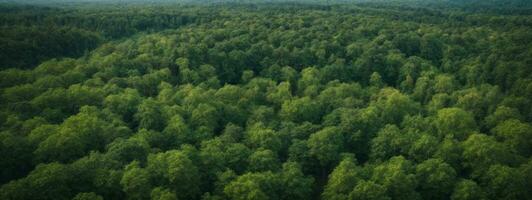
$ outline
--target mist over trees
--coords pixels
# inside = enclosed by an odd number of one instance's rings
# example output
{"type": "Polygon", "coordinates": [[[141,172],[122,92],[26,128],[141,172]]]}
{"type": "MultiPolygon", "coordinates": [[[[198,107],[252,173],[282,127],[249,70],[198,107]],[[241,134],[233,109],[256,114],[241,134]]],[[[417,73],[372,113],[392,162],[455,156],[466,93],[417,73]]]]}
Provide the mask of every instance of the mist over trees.
{"type": "Polygon", "coordinates": [[[381,200],[420,199],[532,199],[532,171],[532,13],[526,1],[511,1],[500,7],[501,1],[428,1],[414,5],[407,1],[321,1],[259,2],[243,1],[194,3],[162,1],[114,2],[57,1],[41,2],[28,0],[24,2],[0,3],[0,199],[92,199],[195,199],[210,200],[377,199],[381,200]]]}

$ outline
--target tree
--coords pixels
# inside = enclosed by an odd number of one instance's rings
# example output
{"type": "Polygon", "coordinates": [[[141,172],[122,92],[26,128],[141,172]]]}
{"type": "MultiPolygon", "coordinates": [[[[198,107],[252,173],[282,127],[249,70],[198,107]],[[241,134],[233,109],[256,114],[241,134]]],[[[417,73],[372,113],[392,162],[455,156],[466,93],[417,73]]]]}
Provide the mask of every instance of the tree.
{"type": "Polygon", "coordinates": [[[164,129],[162,133],[165,135],[166,141],[165,141],[168,145],[169,149],[171,147],[177,147],[183,144],[192,144],[196,142],[197,136],[192,133],[184,119],[179,115],[175,115],[169,120],[168,125],[164,129]]]}
{"type": "Polygon", "coordinates": [[[464,150],[462,156],[464,160],[463,165],[468,168],[473,170],[475,176],[479,176],[492,165],[499,164],[503,164],[511,162],[512,158],[510,153],[507,148],[500,143],[496,141],[493,137],[481,134],[472,134],[467,140],[462,143],[464,150]]]}
{"type": "Polygon", "coordinates": [[[373,72],[370,77],[369,82],[370,86],[376,87],[377,89],[381,89],[384,85],[384,81],[383,83],[381,75],[377,72],[373,72]]]}
{"type": "Polygon", "coordinates": [[[446,199],[452,193],[453,187],[455,182],[456,174],[455,170],[448,164],[439,159],[429,159],[416,166],[416,176],[421,190],[420,191],[421,195],[426,199],[446,199]]]}
{"type": "Polygon", "coordinates": [[[426,73],[425,73],[415,81],[415,85],[412,94],[413,99],[418,101],[422,103],[428,102],[432,97],[434,93],[434,90],[432,86],[433,85],[432,81],[432,77],[426,73]]]}
{"type": "Polygon", "coordinates": [[[444,47],[444,43],[440,40],[440,36],[434,33],[429,33],[427,34],[426,34],[421,37],[420,48],[422,57],[437,63],[439,62],[443,55],[444,47]]]}
{"type": "Polygon", "coordinates": [[[526,199],[527,194],[526,185],[524,177],[520,174],[518,170],[504,165],[492,165],[481,178],[481,183],[486,189],[487,194],[490,198],[495,199],[526,199]]]}
{"type": "MultiPolygon", "coordinates": [[[[14,179],[19,178],[25,176],[28,172],[32,170],[33,166],[32,162],[34,146],[32,140],[28,141],[28,139],[10,131],[0,132],[0,154],[3,155],[2,161],[0,163],[0,168],[2,169],[0,175],[0,183],[6,183],[14,179]]],[[[41,128],[38,132],[45,129],[41,128]]],[[[47,128],[49,126],[43,125],[47,128]]]]}
{"type": "Polygon", "coordinates": [[[251,154],[248,159],[249,166],[247,170],[257,172],[266,171],[275,171],[279,170],[280,166],[280,162],[276,154],[272,151],[268,149],[259,149],[251,154]]]}
{"type": "Polygon", "coordinates": [[[436,113],[440,110],[450,107],[452,101],[451,96],[445,93],[439,93],[433,95],[431,100],[430,100],[426,106],[427,110],[431,113],[436,113]]]}
{"type": "Polygon", "coordinates": [[[411,149],[414,150],[417,146],[412,146],[418,137],[416,132],[406,131],[401,131],[397,126],[393,125],[387,125],[378,132],[376,137],[371,140],[371,148],[370,157],[374,160],[386,160],[394,156],[401,155],[407,155],[411,149]]]}
{"type": "Polygon", "coordinates": [[[436,139],[437,138],[428,134],[422,134],[410,147],[408,151],[408,156],[417,161],[428,160],[426,159],[432,158],[434,154],[436,154],[438,147],[440,141],[436,139]]]}
{"type": "Polygon", "coordinates": [[[39,144],[35,152],[37,159],[43,161],[59,161],[63,162],[75,160],[85,155],[92,150],[103,150],[106,144],[118,137],[129,135],[129,129],[126,127],[111,123],[102,118],[101,114],[95,107],[84,107],[81,112],[65,120],[57,130],[57,132],[51,135],[39,144]]]}
{"type": "Polygon", "coordinates": [[[295,122],[305,122],[303,121],[315,122],[319,121],[321,117],[321,108],[319,104],[308,97],[304,97],[295,99],[292,100],[284,101],[281,108],[280,114],[283,119],[295,122]]]}
{"type": "Polygon", "coordinates": [[[154,200],[173,200],[177,199],[177,195],[169,189],[158,187],[156,188],[154,188],[151,192],[151,199],[154,200]]]}
{"type": "Polygon", "coordinates": [[[421,38],[414,32],[407,32],[409,33],[405,33],[397,34],[393,41],[399,50],[408,56],[418,55],[420,51],[420,43],[421,38]]]}
{"type": "Polygon", "coordinates": [[[288,161],[295,162],[299,163],[304,171],[306,173],[310,171],[315,172],[317,173],[320,169],[320,165],[318,160],[310,155],[309,150],[310,149],[307,144],[307,140],[301,140],[295,139],[290,142],[292,143],[290,146],[288,150],[288,161]]]}
{"type": "MultiPolygon", "coordinates": [[[[526,188],[530,188],[531,185],[532,187],[532,162],[530,159],[527,163],[523,163],[519,168],[520,173],[523,177],[525,181],[525,186],[526,188]]],[[[530,196],[532,192],[529,189],[526,195],[529,196],[530,196]]]]}
{"type": "Polygon", "coordinates": [[[353,152],[361,159],[368,159],[370,152],[371,140],[373,139],[383,124],[382,119],[380,116],[379,109],[374,106],[370,106],[360,109],[349,109],[341,108],[334,111],[328,117],[334,117],[330,123],[326,122],[330,120],[324,119],[324,125],[331,126],[337,126],[346,139],[348,149],[353,152]]]}
{"type": "Polygon", "coordinates": [[[269,149],[275,152],[279,152],[283,146],[283,141],[279,134],[275,131],[271,129],[265,127],[261,124],[259,123],[250,127],[250,128],[247,132],[246,139],[249,144],[253,147],[257,148],[261,147],[267,149],[269,149]]]}
{"type": "Polygon", "coordinates": [[[122,93],[118,94],[113,94],[106,97],[104,101],[104,106],[109,109],[113,112],[118,114],[122,116],[125,122],[132,122],[133,116],[137,111],[138,105],[142,102],[142,98],[137,91],[133,89],[127,88],[122,93]]]}
{"type": "Polygon", "coordinates": [[[464,148],[459,142],[451,137],[446,137],[440,143],[437,151],[433,157],[438,158],[451,165],[454,169],[458,170],[462,168],[462,162],[463,158],[462,156],[464,148]]]}
{"type": "Polygon", "coordinates": [[[325,112],[329,112],[337,108],[342,107],[358,107],[362,105],[362,100],[364,93],[362,87],[358,84],[350,84],[334,82],[330,82],[323,91],[321,91],[317,99],[323,107],[325,112]]]}
{"type": "Polygon", "coordinates": [[[342,63],[343,64],[338,64],[334,63],[336,64],[328,65],[320,69],[320,73],[322,81],[326,83],[330,81],[338,80],[339,81],[346,82],[351,81],[353,76],[354,72],[353,68],[349,67],[342,63]]]}
{"type": "Polygon", "coordinates": [[[478,186],[476,182],[472,180],[465,179],[458,181],[451,196],[451,200],[482,200],[486,199],[486,196],[484,192],[480,186],[478,186]]]}
{"type": "Polygon", "coordinates": [[[354,158],[347,157],[342,160],[331,173],[322,193],[322,198],[328,200],[337,200],[346,199],[354,189],[357,184],[362,181],[362,173],[361,167],[357,166],[356,161],[354,158]]]}
{"type": "Polygon", "coordinates": [[[120,182],[122,186],[123,190],[127,195],[128,199],[147,199],[150,193],[152,185],[150,180],[151,178],[149,171],[145,169],[139,167],[139,162],[133,162],[126,166],[124,174],[120,182]]]}
{"type": "Polygon", "coordinates": [[[214,107],[208,104],[202,104],[204,103],[200,104],[192,111],[190,120],[191,124],[195,126],[196,127],[205,127],[205,131],[207,132],[211,132],[217,129],[218,128],[219,118],[216,116],[220,116],[218,110],[214,107]]]}
{"type": "Polygon", "coordinates": [[[298,92],[301,94],[306,93],[308,92],[304,92],[313,86],[318,86],[321,82],[319,74],[319,70],[315,67],[309,67],[304,69],[301,72],[301,77],[298,82],[298,92]]]}
{"type": "Polygon", "coordinates": [[[283,187],[283,191],[281,195],[281,199],[287,200],[298,199],[307,199],[311,197],[312,190],[312,186],[314,182],[314,177],[306,176],[301,170],[301,168],[298,163],[294,162],[288,162],[283,164],[282,171],[280,175],[282,182],[283,187]]]}
{"type": "Polygon", "coordinates": [[[120,182],[123,176],[125,163],[115,160],[104,154],[97,152],[91,152],[89,155],[77,160],[69,165],[68,166],[74,175],[73,182],[69,183],[72,185],[74,192],[83,192],[87,190],[86,188],[91,188],[90,190],[99,195],[106,198],[120,198],[124,199],[125,195],[122,189],[120,182]]]}
{"type": "Polygon", "coordinates": [[[528,157],[532,154],[532,126],[529,124],[521,122],[515,119],[511,119],[502,122],[492,129],[492,131],[496,137],[503,141],[504,145],[510,148],[515,152],[523,156],[528,157]]]}
{"type": "Polygon", "coordinates": [[[134,160],[145,161],[146,158],[150,150],[150,147],[147,141],[141,138],[136,138],[132,137],[126,140],[119,138],[114,141],[107,146],[107,155],[108,155],[115,160],[120,161],[124,163],[128,163],[134,160]]]}
{"type": "Polygon", "coordinates": [[[261,173],[247,173],[240,176],[226,185],[224,189],[224,193],[230,198],[236,200],[268,200],[279,199],[281,188],[281,182],[277,175],[276,175],[271,172],[263,172],[261,173]]]}
{"type": "Polygon", "coordinates": [[[349,195],[349,199],[352,200],[391,200],[391,198],[387,196],[386,191],[386,189],[382,186],[373,182],[374,181],[367,181],[361,180],[354,188],[349,195]]]}
{"type": "Polygon", "coordinates": [[[384,88],[373,98],[377,99],[369,104],[374,106],[380,110],[380,115],[384,122],[398,124],[402,122],[404,116],[417,113],[419,110],[419,105],[407,96],[403,94],[399,91],[395,89],[389,88],[384,88]]]}
{"type": "Polygon", "coordinates": [[[489,115],[484,119],[486,126],[490,129],[496,126],[500,123],[507,120],[514,119],[523,121],[523,118],[517,109],[505,106],[499,106],[493,113],[489,115]]]}
{"type": "MultiPolygon", "coordinates": [[[[150,154],[148,157],[148,162],[147,169],[153,180],[156,180],[155,184],[164,184],[174,190],[178,198],[196,198],[199,194],[199,185],[200,177],[198,169],[189,157],[182,151],[174,150],[156,154],[150,154]]],[[[145,194],[149,195],[149,191],[145,194]]]]}
{"type": "Polygon", "coordinates": [[[457,98],[456,102],[456,106],[461,108],[473,114],[474,118],[479,121],[486,117],[487,115],[495,110],[496,106],[500,100],[501,96],[501,92],[499,87],[486,84],[477,87],[465,90],[455,92],[453,95],[457,98]]]}
{"type": "Polygon", "coordinates": [[[453,90],[454,91],[456,86],[455,81],[453,76],[448,74],[443,74],[435,77],[434,89],[436,93],[446,93],[450,94],[453,90]]]}
{"type": "Polygon", "coordinates": [[[30,174],[24,178],[10,182],[0,188],[0,198],[5,199],[69,199],[75,194],[71,185],[75,179],[73,172],[68,166],[54,162],[55,163],[42,164],[38,165],[30,174]]]}
{"type": "Polygon", "coordinates": [[[166,120],[163,113],[162,109],[162,104],[161,104],[153,99],[149,98],[141,102],[141,104],[138,107],[138,111],[134,116],[139,128],[144,128],[144,129],[160,131],[166,126],[166,120]]]}
{"type": "Polygon", "coordinates": [[[438,111],[436,119],[434,121],[436,127],[441,138],[445,137],[446,135],[450,135],[458,140],[462,141],[468,138],[468,136],[477,130],[475,121],[472,115],[466,111],[459,108],[445,108],[438,111]]]}
{"type": "Polygon", "coordinates": [[[386,189],[386,193],[393,199],[420,199],[421,196],[419,194],[415,189],[418,185],[414,171],[414,167],[411,162],[405,159],[401,156],[391,157],[387,162],[382,164],[375,167],[373,171],[373,175],[370,180],[374,181],[376,183],[382,185],[386,189]]]}
{"type": "Polygon", "coordinates": [[[326,127],[310,136],[307,143],[309,150],[310,155],[315,157],[319,160],[321,165],[326,168],[336,163],[340,159],[340,155],[344,149],[344,136],[339,132],[338,128],[334,127],[326,127]]]}
{"type": "Polygon", "coordinates": [[[88,192],[90,193],[79,193],[71,200],[103,200],[103,197],[93,192],[88,192]]]}
{"type": "Polygon", "coordinates": [[[228,143],[224,141],[220,138],[215,138],[215,139],[203,141],[201,144],[200,155],[202,163],[207,172],[206,173],[210,176],[217,174],[219,172],[229,168],[237,172],[241,172],[248,168],[248,164],[249,156],[251,153],[250,149],[246,146],[240,143],[228,143]]]}
{"type": "Polygon", "coordinates": [[[279,85],[270,92],[269,93],[267,97],[269,101],[270,101],[276,105],[281,105],[286,101],[292,99],[292,95],[290,82],[280,82],[279,85]]]}
{"type": "Polygon", "coordinates": [[[101,88],[94,88],[78,84],[73,84],[68,89],[60,88],[55,88],[48,90],[37,97],[33,98],[30,103],[35,107],[42,111],[43,111],[49,108],[56,109],[60,110],[62,113],[71,115],[75,113],[83,106],[100,106],[103,99],[103,92],[101,88]]]}

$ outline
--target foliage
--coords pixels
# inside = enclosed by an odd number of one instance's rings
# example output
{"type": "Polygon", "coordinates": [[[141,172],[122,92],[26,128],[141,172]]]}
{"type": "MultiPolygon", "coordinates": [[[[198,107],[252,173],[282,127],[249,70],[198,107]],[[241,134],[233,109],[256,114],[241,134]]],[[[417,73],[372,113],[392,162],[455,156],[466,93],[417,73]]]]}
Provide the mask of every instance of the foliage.
{"type": "Polygon", "coordinates": [[[267,3],[203,1],[189,4],[178,4],[167,1],[149,4],[138,1],[123,3],[61,3],[25,5],[14,3],[0,5],[0,187],[0,199],[214,199],[218,200],[367,199],[391,200],[442,199],[531,199],[532,177],[532,18],[525,4],[480,3],[451,1],[396,2],[317,2],[267,3]]]}

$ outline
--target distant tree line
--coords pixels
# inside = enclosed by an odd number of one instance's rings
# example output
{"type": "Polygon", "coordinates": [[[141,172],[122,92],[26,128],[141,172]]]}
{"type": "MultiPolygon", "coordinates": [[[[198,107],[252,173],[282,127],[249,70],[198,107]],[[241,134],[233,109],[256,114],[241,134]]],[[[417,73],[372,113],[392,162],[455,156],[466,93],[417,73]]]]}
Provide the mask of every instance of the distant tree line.
{"type": "Polygon", "coordinates": [[[88,8],[83,10],[64,8],[29,6],[20,7],[8,5],[0,5],[0,10],[7,11],[0,14],[0,69],[13,68],[32,68],[41,62],[52,58],[65,57],[79,57],[92,50],[106,41],[127,37],[139,32],[147,32],[179,27],[194,22],[196,13],[189,11],[185,13],[179,10],[154,9],[133,7],[124,12],[116,4],[111,4],[109,8],[93,10],[88,8]]]}

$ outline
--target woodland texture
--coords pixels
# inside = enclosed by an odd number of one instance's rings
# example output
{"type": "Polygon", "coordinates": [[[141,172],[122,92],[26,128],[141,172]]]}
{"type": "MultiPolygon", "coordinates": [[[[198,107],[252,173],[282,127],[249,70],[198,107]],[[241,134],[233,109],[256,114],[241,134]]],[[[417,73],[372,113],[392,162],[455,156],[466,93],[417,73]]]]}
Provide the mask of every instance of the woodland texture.
{"type": "Polygon", "coordinates": [[[532,10],[520,7],[487,6],[474,9],[440,4],[417,7],[399,3],[317,4],[280,3],[276,4],[155,5],[114,5],[39,6],[8,4],[0,5],[0,199],[67,199],[86,200],[111,199],[292,200],[296,199],[353,200],[430,200],[532,199],[532,10]]]}

